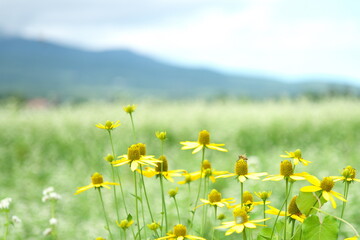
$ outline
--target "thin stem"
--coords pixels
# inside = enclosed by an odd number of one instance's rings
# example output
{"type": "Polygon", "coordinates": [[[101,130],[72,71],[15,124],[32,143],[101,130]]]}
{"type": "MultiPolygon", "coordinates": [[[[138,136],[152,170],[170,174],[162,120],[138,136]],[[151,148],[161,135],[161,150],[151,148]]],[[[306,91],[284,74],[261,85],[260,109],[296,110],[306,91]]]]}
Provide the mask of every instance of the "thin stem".
{"type": "Polygon", "coordinates": [[[134,123],[132,115],[132,113],[129,114],[130,116],[131,121],[132,125],[132,129],[135,143],[137,141],[136,138],[137,140],[136,133],[134,123]]]}
{"type": "MultiPolygon", "coordinates": [[[[345,183],[344,192],[344,197],[347,201],[349,188],[350,186],[350,182],[346,181],[345,183]]],[[[340,218],[343,218],[344,212],[346,205],[347,202],[343,201],[341,213],[340,218]]],[[[339,232],[342,224],[342,223],[341,221],[339,224],[339,232]]]]}
{"type": "Polygon", "coordinates": [[[241,198],[240,196],[241,202],[241,208],[243,205],[243,182],[239,182],[241,183],[241,198]]]}
{"type": "MultiPolygon", "coordinates": [[[[214,213],[215,219],[214,226],[216,224],[217,218],[217,205],[214,205],[214,213]]],[[[212,236],[212,240],[214,240],[215,234],[215,227],[213,227],[212,236]]]]}
{"type": "Polygon", "coordinates": [[[179,210],[177,202],[175,195],[174,198],[173,196],[174,200],[177,212],[178,218],[178,222],[180,225],[181,222],[180,217],[179,210]]]}
{"type": "Polygon", "coordinates": [[[313,208],[315,208],[317,202],[318,204],[319,202],[319,207],[321,203],[322,191],[314,203],[312,209],[311,207],[306,215],[307,216],[308,216],[313,208]]]}
{"type": "Polygon", "coordinates": [[[160,174],[160,180],[161,190],[162,196],[163,210],[165,217],[165,232],[168,232],[168,224],[167,213],[164,194],[163,180],[163,176],[164,175],[160,174]]]}
{"type": "MultiPolygon", "coordinates": [[[[266,201],[267,200],[263,200],[263,216],[265,220],[266,218],[266,212],[265,214],[266,208],[266,203],[265,205],[266,201]]],[[[265,222],[264,220],[264,225],[266,225],[265,222]]]]}
{"type": "Polygon", "coordinates": [[[110,227],[109,228],[109,223],[106,212],[102,196],[101,190],[102,189],[98,188],[99,195],[101,202],[102,206],[105,219],[106,220],[107,228],[108,231],[111,239],[113,239],[113,238],[110,227]]]}
{"type": "MultiPolygon", "coordinates": [[[[143,175],[143,170],[141,165],[140,167],[141,175],[141,179],[143,186],[144,193],[147,204],[151,219],[152,222],[154,222],[154,220],[151,210],[147,194],[145,183],[143,175]]],[[[155,230],[155,232],[157,236],[158,238],[159,236],[157,232],[157,230],[155,230]]]]}
{"type": "MultiPolygon", "coordinates": [[[[120,185],[119,185],[122,198],[125,210],[126,215],[128,215],[129,214],[127,208],[124,196],[124,194],[122,186],[121,179],[119,173],[119,171],[115,171],[120,185]]],[[[108,130],[110,141],[111,146],[112,150],[113,157],[116,158],[116,154],[115,153],[113,141],[112,137],[111,130],[108,130]]],[[[117,202],[116,189],[114,186],[114,193],[116,208],[117,217],[118,219],[116,220],[120,221],[119,212],[117,202]]],[[[113,183],[114,181],[115,183],[114,171],[112,168],[113,183]]],[[[113,168],[113,165],[111,165],[112,167],[113,168]]]]}
{"type": "MultiPolygon", "coordinates": [[[[117,217],[117,221],[120,222],[119,209],[117,200],[117,196],[116,187],[113,187],[114,197],[114,201],[116,212],[117,217]]],[[[115,178],[114,167],[111,163],[111,167],[112,177],[113,182],[115,182],[115,178]]]]}
{"type": "Polygon", "coordinates": [[[284,240],[286,240],[286,234],[287,218],[287,201],[288,197],[287,197],[290,193],[290,191],[288,191],[288,178],[286,178],[285,181],[286,182],[285,193],[286,198],[285,199],[285,219],[284,224],[285,222],[284,227],[284,240]]]}
{"type": "Polygon", "coordinates": [[[9,232],[9,227],[10,223],[9,218],[9,210],[5,210],[5,220],[6,218],[5,222],[6,220],[5,224],[5,228],[4,235],[3,239],[6,240],[7,238],[7,236],[9,232]]]}
{"type": "Polygon", "coordinates": [[[291,235],[291,239],[295,238],[294,237],[295,221],[296,220],[292,219],[292,226],[291,235]]]}
{"type": "Polygon", "coordinates": [[[285,204],[285,200],[287,200],[288,196],[289,198],[289,194],[291,191],[293,182],[290,182],[290,189],[287,195],[286,194],[286,198],[283,203],[281,206],[281,207],[276,217],[275,221],[273,225],[272,232],[270,239],[272,239],[275,231],[275,227],[278,219],[280,215],[280,213],[283,208],[285,204]]]}
{"type": "Polygon", "coordinates": [[[140,223],[139,218],[138,201],[137,184],[137,180],[136,173],[134,170],[133,174],[134,180],[135,198],[137,199],[135,199],[136,215],[136,219],[137,223],[138,233],[140,240],[141,240],[141,236],[140,223]]]}
{"type": "Polygon", "coordinates": [[[246,232],[246,228],[244,228],[243,231],[243,240],[246,240],[247,238],[246,232]]]}
{"type": "MultiPolygon", "coordinates": [[[[141,206],[142,218],[143,224],[144,228],[143,226],[144,231],[145,239],[147,239],[147,232],[145,226],[146,226],[145,215],[144,205],[143,198],[143,193],[144,187],[141,181],[141,179],[139,184],[140,192],[140,200],[141,206]]],[[[140,174],[141,176],[143,175],[141,174],[140,174]]]]}
{"type": "Polygon", "coordinates": [[[196,211],[196,207],[199,200],[201,189],[203,179],[202,174],[203,176],[203,163],[205,156],[205,147],[203,147],[202,152],[201,170],[200,177],[200,181],[198,189],[198,191],[196,199],[191,222],[191,228],[193,225],[193,223],[196,211]]]}
{"type": "MultiPolygon", "coordinates": [[[[51,218],[56,218],[55,210],[56,208],[56,200],[51,200],[51,208],[50,210],[51,214],[51,218]]],[[[57,239],[57,232],[56,225],[52,225],[52,231],[51,233],[54,239],[57,239]]]]}
{"type": "MultiPolygon", "coordinates": [[[[201,232],[202,236],[204,233],[204,228],[206,225],[206,219],[207,205],[204,205],[202,213],[202,217],[201,232]]],[[[204,184],[204,195],[202,196],[206,196],[208,181],[208,177],[205,176],[204,181],[205,181],[204,184]]]]}

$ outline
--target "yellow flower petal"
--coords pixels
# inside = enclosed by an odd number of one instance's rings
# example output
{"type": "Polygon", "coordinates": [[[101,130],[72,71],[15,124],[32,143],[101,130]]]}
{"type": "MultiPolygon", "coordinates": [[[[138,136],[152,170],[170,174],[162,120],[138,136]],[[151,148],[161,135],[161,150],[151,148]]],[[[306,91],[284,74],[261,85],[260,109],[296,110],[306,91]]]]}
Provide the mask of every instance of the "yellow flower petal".
{"type": "Polygon", "coordinates": [[[314,192],[322,190],[321,187],[315,186],[304,186],[306,187],[302,187],[300,190],[300,191],[305,192],[314,192]]]}

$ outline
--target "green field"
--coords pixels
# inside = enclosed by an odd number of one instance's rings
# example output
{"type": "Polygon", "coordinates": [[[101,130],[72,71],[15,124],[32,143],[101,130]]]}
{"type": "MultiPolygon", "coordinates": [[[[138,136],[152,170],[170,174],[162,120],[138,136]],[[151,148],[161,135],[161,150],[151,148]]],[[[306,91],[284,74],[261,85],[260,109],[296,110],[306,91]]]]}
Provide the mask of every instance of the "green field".
{"type": "MultiPolygon", "coordinates": [[[[277,174],[279,170],[280,154],[300,148],[305,159],[313,162],[308,167],[300,166],[296,171],[306,171],[319,177],[339,175],[343,167],[350,165],[359,170],[360,150],[360,101],[348,99],[332,99],[320,102],[312,102],[305,100],[289,100],[262,102],[241,102],[233,101],[217,102],[193,101],[169,102],[161,100],[152,100],[137,102],[94,103],[72,106],[63,105],[47,109],[31,109],[10,104],[2,104],[0,108],[0,154],[1,184],[0,199],[10,196],[13,200],[11,213],[22,219],[22,224],[11,228],[10,239],[50,239],[42,236],[42,232],[49,226],[49,206],[41,201],[42,190],[52,185],[62,197],[58,204],[57,213],[59,224],[59,239],[94,239],[99,236],[105,237],[104,222],[98,197],[95,191],[87,191],[77,196],[73,195],[78,187],[89,184],[91,175],[96,171],[104,174],[105,180],[111,180],[110,167],[103,157],[112,151],[106,131],[95,127],[95,123],[103,123],[107,120],[120,120],[122,125],[112,131],[117,155],[126,154],[127,147],[134,143],[129,116],[122,110],[122,106],[135,103],[138,107],[134,114],[134,118],[138,139],[147,145],[148,153],[159,157],[161,150],[160,142],[155,136],[155,131],[166,131],[168,135],[164,150],[171,169],[198,170],[201,159],[201,152],[192,156],[191,151],[180,150],[180,141],[195,141],[200,130],[207,129],[211,134],[211,143],[225,143],[229,153],[207,151],[206,158],[211,161],[215,169],[233,172],[233,166],[239,155],[246,153],[249,158],[250,172],[258,172],[265,171],[271,174],[277,174]]],[[[345,219],[352,223],[356,229],[360,229],[359,207],[360,183],[351,184],[345,219]]],[[[279,207],[284,187],[282,182],[265,182],[248,180],[244,188],[250,191],[273,190],[273,206],[279,207]]],[[[160,222],[161,199],[157,178],[145,179],[156,217],[160,222]]],[[[239,198],[239,186],[234,179],[219,179],[213,187],[222,190],[224,196],[239,198]]],[[[179,186],[179,197],[181,215],[185,225],[189,216],[187,204],[188,195],[187,187],[173,183],[166,183],[165,190],[179,186]]],[[[132,176],[130,170],[124,166],[119,169],[122,177],[127,201],[131,204],[134,200],[132,176]]],[[[106,206],[111,219],[115,219],[112,201],[112,191],[104,189],[106,206]]],[[[173,202],[166,196],[171,217],[170,225],[176,224],[176,213],[173,202]]],[[[338,216],[341,208],[341,203],[337,200],[339,207],[334,210],[327,204],[323,207],[327,211],[338,216]]],[[[295,185],[294,195],[301,186],[310,185],[304,181],[295,185]]],[[[333,190],[343,193],[343,186],[338,182],[333,190]]],[[[344,236],[350,237],[350,228],[344,225],[344,236]]],[[[194,190],[198,183],[193,183],[194,190]]]]}

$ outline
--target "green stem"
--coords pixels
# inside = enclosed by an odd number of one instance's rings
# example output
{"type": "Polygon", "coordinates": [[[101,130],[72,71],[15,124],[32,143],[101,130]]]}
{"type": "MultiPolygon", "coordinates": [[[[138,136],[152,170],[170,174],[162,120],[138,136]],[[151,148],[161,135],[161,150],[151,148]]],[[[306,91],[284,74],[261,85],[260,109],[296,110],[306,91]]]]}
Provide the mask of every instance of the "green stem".
{"type": "Polygon", "coordinates": [[[295,238],[294,237],[295,221],[294,219],[290,220],[292,221],[292,226],[291,235],[291,239],[295,238]]]}
{"type": "MultiPolygon", "coordinates": [[[[263,216],[265,220],[266,218],[266,212],[265,214],[266,210],[266,203],[265,205],[266,201],[267,200],[263,200],[263,216]]],[[[264,225],[266,225],[265,222],[264,220],[264,225]]]]}
{"type": "MultiPolygon", "coordinates": [[[[51,218],[56,218],[55,210],[56,208],[56,202],[57,204],[56,200],[51,200],[51,208],[50,210],[51,214],[51,218]]],[[[51,233],[53,237],[53,239],[57,240],[55,239],[57,239],[57,232],[56,225],[55,225],[50,226],[52,227],[52,231],[51,233]]]]}
{"type": "Polygon", "coordinates": [[[313,208],[315,208],[317,202],[318,204],[319,202],[319,207],[321,203],[322,191],[318,197],[318,199],[314,202],[313,207],[309,209],[308,213],[305,215],[308,216],[309,215],[313,208]]]}
{"type": "Polygon", "coordinates": [[[138,201],[137,184],[137,180],[136,173],[134,170],[133,174],[134,180],[135,197],[135,201],[136,215],[136,219],[137,223],[138,233],[140,240],[141,240],[141,236],[140,223],[139,218],[138,201]]]}
{"type": "Polygon", "coordinates": [[[288,191],[288,178],[285,179],[286,184],[285,197],[286,195],[285,202],[285,215],[284,219],[285,217],[284,226],[284,240],[286,240],[286,235],[287,219],[287,202],[288,196],[290,193],[290,191],[288,191]]]}
{"type": "MultiPolygon", "coordinates": [[[[119,171],[115,171],[120,185],[119,185],[122,198],[125,210],[126,215],[128,215],[129,214],[127,208],[124,196],[124,194],[122,186],[121,179],[119,173],[119,171]]],[[[111,132],[112,131],[108,130],[110,141],[111,144],[113,157],[116,158],[113,141],[111,132]]],[[[116,208],[117,217],[118,219],[116,220],[120,221],[118,204],[117,203],[116,189],[114,186],[114,193],[116,208]]],[[[114,169],[113,169],[112,170],[113,182],[115,182],[114,169]]],[[[112,169],[113,167],[113,165],[112,164],[112,169]]]]}
{"type": "MultiPolygon", "coordinates": [[[[145,226],[146,226],[145,215],[144,205],[143,198],[143,193],[144,187],[141,181],[141,179],[139,184],[140,196],[140,200],[141,206],[142,218],[143,224],[144,228],[143,226],[144,231],[145,239],[147,239],[147,232],[145,226]]],[[[143,175],[141,174],[140,174],[141,176],[143,175]]]]}
{"type": "MultiPolygon", "coordinates": [[[[141,165],[140,167],[141,175],[141,179],[143,186],[144,193],[148,208],[149,214],[150,212],[151,221],[154,222],[154,220],[151,209],[148,198],[146,188],[144,179],[143,174],[143,170],[141,165]]],[[[157,230],[155,230],[155,232],[157,236],[158,238],[159,236],[157,232],[157,230]]]]}
{"type": "Polygon", "coordinates": [[[102,189],[98,188],[99,195],[101,202],[102,206],[105,219],[106,220],[107,228],[108,231],[111,239],[113,239],[113,238],[110,227],[109,228],[109,223],[106,212],[102,196],[101,190],[102,189]]]}
{"type": "Polygon", "coordinates": [[[134,123],[132,115],[132,113],[129,114],[130,116],[131,121],[132,125],[132,129],[135,143],[137,141],[136,138],[137,140],[136,133],[134,123]]]}
{"type": "Polygon", "coordinates": [[[160,182],[161,188],[162,198],[163,210],[165,217],[164,215],[165,219],[165,232],[169,231],[168,230],[168,226],[167,211],[165,202],[163,182],[163,176],[164,175],[160,174],[160,182]]]}
{"type": "Polygon", "coordinates": [[[243,182],[241,182],[241,198],[240,196],[241,202],[241,207],[243,207],[243,182]]]}
{"type": "MultiPolygon", "coordinates": [[[[346,181],[345,183],[344,192],[344,197],[347,201],[349,188],[350,186],[350,182],[346,181]]],[[[340,218],[343,218],[344,214],[344,212],[346,205],[347,202],[345,202],[343,201],[342,207],[341,214],[340,218]]],[[[339,232],[342,224],[342,223],[341,221],[339,224],[339,232]]]]}
{"type": "MultiPolygon", "coordinates": [[[[214,212],[215,220],[214,225],[216,225],[217,219],[217,207],[218,206],[214,205],[214,212]]],[[[212,240],[214,240],[215,234],[215,227],[213,227],[212,236],[212,240]]]]}
{"type": "MultiPolygon", "coordinates": [[[[202,219],[201,230],[201,234],[204,235],[204,228],[206,225],[206,219],[207,205],[204,205],[202,212],[202,219]]],[[[205,175],[204,182],[204,195],[202,196],[206,196],[208,181],[208,179],[205,175]]]]}
{"type": "Polygon", "coordinates": [[[285,200],[286,202],[288,197],[289,197],[289,193],[291,192],[293,182],[290,182],[290,189],[288,193],[285,198],[284,202],[283,202],[279,211],[276,217],[275,221],[273,225],[272,232],[270,239],[272,239],[275,231],[275,227],[278,219],[280,215],[280,213],[283,208],[285,204],[285,200]]]}
{"type": "Polygon", "coordinates": [[[247,238],[246,232],[246,228],[244,228],[243,231],[243,240],[246,240],[247,238]]]}
{"type": "Polygon", "coordinates": [[[178,218],[178,222],[180,225],[181,222],[180,217],[179,210],[176,198],[174,195],[174,200],[177,212],[178,218]]]}
{"type": "Polygon", "coordinates": [[[4,235],[3,239],[6,240],[7,238],[7,236],[9,232],[9,227],[10,223],[9,218],[9,210],[5,210],[5,228],[4,235]]]}
{"type": "Polygon", "coordinates": [[[203,163],[205,156],[205,147],[203,147],[202,152],[201,170],[200,177],[200,181],[198,189],[198,191],[196,199],[191,222],[191,227],[193,227],[193,224],[196,211],[196,207],[198,203],[200,195],[202,185],[203,177],[202,178],[203,172],[203,163]]]}

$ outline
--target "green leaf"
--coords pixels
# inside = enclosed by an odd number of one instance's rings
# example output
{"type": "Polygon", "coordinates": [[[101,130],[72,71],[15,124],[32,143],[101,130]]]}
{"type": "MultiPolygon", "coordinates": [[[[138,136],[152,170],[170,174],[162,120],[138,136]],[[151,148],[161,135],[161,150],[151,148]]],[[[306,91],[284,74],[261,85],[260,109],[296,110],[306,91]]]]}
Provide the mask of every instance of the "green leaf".
{"type": "Polygon", "coordinates": [[[142,202],[142,199],[138,196],[137,196],[134,194],[130,193],[131,195],[137,199],[138,199],[138,201],[142,202]]]}
{"type": "Polygon", "coordinates": [[[127,217],[127,221],[130,222],[132,219],[132,215],[129,213],[127,217]]]}
{"type": "MultiPolygon", "coordinates": [[[[272,229],[273,228],[263,228],[257,237],[257,240],[269,240],[271,239],[272,229]]],[[[277,234],[275,233],[274,232],[273,240],[277,240],[278,238],[277,234]]]]}
{"type": "Polygon", "coordinates": [[[306,218],[303,224],[303,239],[312,240],[328,240],[337,239],[338,235],[338,222],[334,217],[330,216],[326,216],[323,221],[324,222],[320,223],[319,217],[315,215],[313,215],[307,218],[306,218]]]}
{"type": "MultiPolygon", "coordinates": [[[[300,211],[307,216],[316,212],[316,210],[312,209],[314,207],[319,208],[319,198],[321,195],[321,191],[318,191],[313,193],[311,192],[300,192],[299,195],[296,200],[296,203],[300,211]]],[[[326,201],[322,196],[320,199],[321,205],[326,202],[326,201]]]]}

